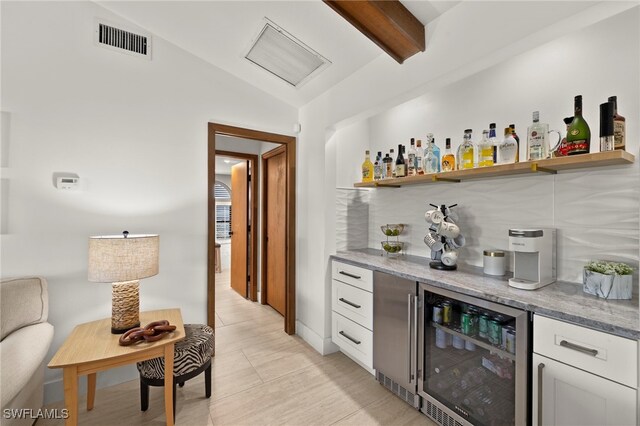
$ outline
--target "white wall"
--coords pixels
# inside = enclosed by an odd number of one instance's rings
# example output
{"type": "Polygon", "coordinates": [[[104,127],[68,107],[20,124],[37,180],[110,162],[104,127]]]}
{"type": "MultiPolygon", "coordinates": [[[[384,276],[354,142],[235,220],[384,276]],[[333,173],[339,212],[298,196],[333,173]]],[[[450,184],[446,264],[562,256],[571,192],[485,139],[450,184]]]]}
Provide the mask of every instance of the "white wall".
{"type": "MultiPolygon", "coordinates": [[[[582,29],[632,7],[638,3],[612,2],[591,3],[571,2],[461,2],[427,26],[427,51],[409,59],[401,66],[383,54],[361,69],[300,109],[299,161],[298,166],[299,221],[298,280],[298,330],[303,330],[305,339],[320,351],[331,351],[329,322],[330,308],[327,295],[330,290],[327,277],[329,256],[335,244],[328,235],[335,226],[335,216],[324,214],[323,205],[335,205],[336,191],[331,185],[350,185],[348,175],[357,174],[361,163],[362,153],[353,158],[353,169],[336,169],[330,166],[331,158],[340,156],[333,138],[339,139],[341,129],[429,92],[442,88],[545,43],[582,29]],[[316,177],[324,175],[324,183],[316,177]]],[[[397,144],[396,134],[389,144],[397,144]]]]}
{"type": "MultiPolygon", "coordinates": [[[[573,116],[573,95],[583,94],[584,115],[591,128],[591,152],[599,152],[599,104],[605,102],[608,96],[617,95],[619,112],[628,117],[640,117],[640,39],[639,14],[636,8],[580,31],[526,52],[449,86],[433,91],[369,119],[372,151],[389,151],[389,141],[408,141],[410,136],[419,138],[432,131],[443,150],[444,137],[451,137],[454,150],[460,144],[464,128],[473,128],[476,142],[489,122],[497,122],[500,129],[514,122],[521,136],[520,158],[526,158],[526,128],[531,122],[531,111],[540,110],[542,120],[556,129],[564,129],[563,117],[573,116]],[[614,49],[619,40],[626,40],[614,49]]],[[[640,168],[638,161],[633,166],[608,168],[546,176],[495,179],[469,182],[377,190],[371,194],[370,247],[379,248],[382,235],[378,229],[380,224],[400,222],[409,224],[409,229],[402,239],[408,242],[408,253],[425,256],[429,253],[423,240],[427,227],[423,217],[429,202],[437,205],[458,203],[459,223],[468,243],[460,252],[461,262],[482,266],[482,249],[493,248],[508,249],[508,229],[516,227],[557,227],[558,278],[582,283],[582,268],[588,260],[602,258],[627,262],[637,269],[638,261],[640,186],[640,168]]],[[[627,132],[627,150],[638,157],[639,135],[636,120],[630,119],[627,132]]]]}
{"type": "MultiPolygon", "coordinates": [[[[56,330],[48,360],[77,323],[110,316],[110,284],[87,283],[87,237],[126,230],[135,233],[157,233],[161,235],[160,274],[141,281],[141,309],[167,308],[167,303],[181,308],[185,322],[206,322],[207,202],[207,122],[211,121],[285,134],[297,123],[297,110],[155,36],[152,62],[93,46],[93,23],[96,16],[118,23],[122,20],[90,2],[2,2],[2,109],[9,114],[9,157],[1,172],[9,178],[8,231],[2,238],[2,277],[38,274],[49,279],[50,319],[56,330]],[[52,187],[53,172],[77,172],[83,188],[76,192],[61,192],[52,187]]],[[[47,370],[47,402],[62,399],[61,371],[47,370]]],[[[99,386],[137,377],[134,367],[99,374],[99,386]]]]}

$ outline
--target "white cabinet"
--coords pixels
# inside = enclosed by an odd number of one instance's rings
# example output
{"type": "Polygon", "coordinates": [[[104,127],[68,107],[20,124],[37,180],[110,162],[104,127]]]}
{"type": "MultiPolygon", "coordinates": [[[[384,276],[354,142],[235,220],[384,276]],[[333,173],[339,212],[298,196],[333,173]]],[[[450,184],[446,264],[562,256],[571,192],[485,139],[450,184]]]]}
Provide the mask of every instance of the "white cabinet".
{"type": "Polygon", "coordinates": [[[373,285],[373,271],[340,262],[333,261],[332,268],[332,340],[340,349],[344,353],[353,359],[373,374],[373,297],[372,293],[373,285]]]}
{"type": "Polygon", "coordinates": [[[597,426],[618,425],[629,426],[637,424],[637,342],[564,322],[536,315],[534,319],[534,349],[532,371],[533,384],[532,395],[533,405],[532,409],[533,425],[555,426],[566,425],[597,426]],[[626,375],[621,373],[626,370],[626,375]]]}

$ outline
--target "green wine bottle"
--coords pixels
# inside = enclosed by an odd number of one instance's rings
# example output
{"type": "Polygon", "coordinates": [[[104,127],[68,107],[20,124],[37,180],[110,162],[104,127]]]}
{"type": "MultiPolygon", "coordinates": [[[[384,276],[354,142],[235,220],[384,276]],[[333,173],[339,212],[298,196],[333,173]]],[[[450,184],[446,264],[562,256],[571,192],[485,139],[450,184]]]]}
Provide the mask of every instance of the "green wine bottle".
{"type": "Polygon", "coordinates": [[[574,117],[569,127],[566,139],[567,141],[568,155],[584,154],[588,154],[590,149],[590,139],[591,135],[589,126],[582,115],[582,95],[577,95],[574,99],[574,117]]]}

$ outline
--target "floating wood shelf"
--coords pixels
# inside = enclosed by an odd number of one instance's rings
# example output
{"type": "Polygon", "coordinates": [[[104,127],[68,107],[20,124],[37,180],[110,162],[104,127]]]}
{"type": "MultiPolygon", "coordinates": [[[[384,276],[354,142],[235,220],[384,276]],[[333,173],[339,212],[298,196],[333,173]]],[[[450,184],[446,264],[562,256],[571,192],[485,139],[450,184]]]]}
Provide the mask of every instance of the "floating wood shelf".
{"type": "Polygon", "coordinates": [[[396,187],[407,185],[446,182],[453,183],[476,179],[512,176],[539,173],[555,174],[559,171],[590,168],[606,166],[634,164],[635,156],[623,150],[614,150],[605,152],[547,159],[543,160],[523,162],[486,167],[445,172],[381,180],[372,182],[364,182],[353,184],[359,188],[396,187]]]}

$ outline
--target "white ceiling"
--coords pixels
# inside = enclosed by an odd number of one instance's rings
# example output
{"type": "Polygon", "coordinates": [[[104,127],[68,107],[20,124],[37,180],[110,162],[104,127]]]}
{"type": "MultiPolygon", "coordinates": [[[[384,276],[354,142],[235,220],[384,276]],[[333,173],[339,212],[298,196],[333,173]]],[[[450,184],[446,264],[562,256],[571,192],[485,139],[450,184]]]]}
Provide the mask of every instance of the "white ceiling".
{"type": "Polygon", "coordinates": [[[236,164],[244,160],[227,157],[217,155],[215,159],[215,169],[216,175],[231,175],[231,167],[236,164]],[[226,164],[225,160],[231,162],[226,164]]]}
{"type": "MultiPolygon", "coordinates": [[[[292,105],[298,107],[307,103],[380,55],[385,53],[329,7],[319,0],[309,1],[98,1],[101,6],[210,63],[292,105]],[[330,66],[300,87],[295,88],[266,71],[247,61],[244,57],[265,21],[265,16],[332,62],[330,66]]],[[[403,1],[406,7],[425,25],[460,2],[458,1],[424,1],[403,1]]]]}

